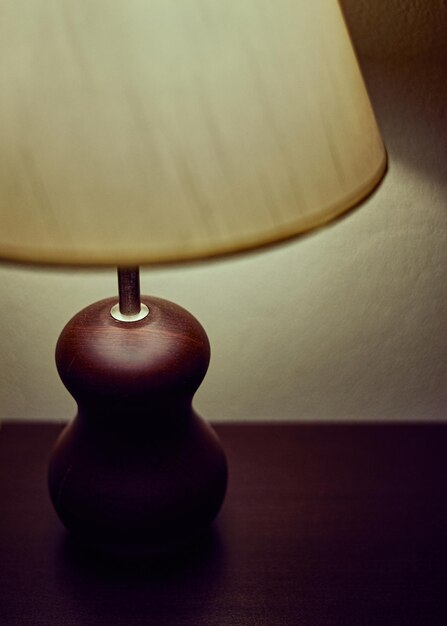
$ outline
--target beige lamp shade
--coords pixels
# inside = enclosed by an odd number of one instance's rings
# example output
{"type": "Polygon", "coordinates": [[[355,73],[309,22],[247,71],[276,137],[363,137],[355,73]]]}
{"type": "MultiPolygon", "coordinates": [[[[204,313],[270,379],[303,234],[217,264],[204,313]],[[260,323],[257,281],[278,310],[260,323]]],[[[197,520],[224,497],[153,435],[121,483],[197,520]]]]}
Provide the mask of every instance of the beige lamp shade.
{"type": "Polygon", "coordinates": [[[128,265],[179,262],[231,253],[285,239],[323,224],[359,202],[377,185],[386,168],[386,155],[338,3],[331,0],[2,0],[0,11],[0,257],[5,260],[64,265],[128,265]]]}

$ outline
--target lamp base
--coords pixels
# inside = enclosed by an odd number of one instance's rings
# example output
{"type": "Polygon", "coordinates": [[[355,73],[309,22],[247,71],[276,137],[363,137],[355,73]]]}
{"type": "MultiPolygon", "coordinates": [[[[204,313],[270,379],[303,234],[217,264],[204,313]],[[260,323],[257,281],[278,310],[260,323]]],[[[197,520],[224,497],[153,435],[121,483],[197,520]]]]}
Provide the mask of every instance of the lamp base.
{"type": "Polygon", "coordinates": [[[157,555],[183,547],[206,530],[219,511],[225,494],[227,479],[227,463],[222,447],[213,430],[192,409],[192,397],[205,375],[209,361],[209,343],[204,330],[194,317],[177,305],[164,300],[143,296],[142,301],[149,309],[149,316],[132,323],[119,322],[109,314],[115,299],[103,300],[82,310],[64,328],[56,347],[56,362],[62,381],[78,403],[78,413],[73,422],[66,427],[55,446],[49,465],[49,491],[55,508],[61,520],[74,535],[91,546],[106,553],[124,556],[157,555]]]}

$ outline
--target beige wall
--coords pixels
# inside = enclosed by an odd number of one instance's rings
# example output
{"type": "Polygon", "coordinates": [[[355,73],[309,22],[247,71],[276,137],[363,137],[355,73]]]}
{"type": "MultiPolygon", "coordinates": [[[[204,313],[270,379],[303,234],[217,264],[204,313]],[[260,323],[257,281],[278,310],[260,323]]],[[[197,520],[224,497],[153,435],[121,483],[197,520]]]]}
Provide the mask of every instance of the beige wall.
{"type": "MultiPolygon", "coordinates": [[[[196,315],[207,329],[214,350],[210,370],[195,403],[201,413],[213,420],[298,419],[307,420],[430,419],[446,419],[447,373],[447,186],[446,163],[447,119],[445,26],[447,14],[444,1],[343,0],[345,8],[390,157],[390,170],[382,186],[366,204],[334,225],[298,241],[257,254],[186,269],[143,271],[142,291],[177,301],[196,315]]],[[[53,362],[54,345],[62,325],[81,307],[115,292],[115,272],[77,272],[39,271],[5,266],[0,268],[0,419],[66,419],[74,414],[74,403],[59,382],[53,362]]]]}

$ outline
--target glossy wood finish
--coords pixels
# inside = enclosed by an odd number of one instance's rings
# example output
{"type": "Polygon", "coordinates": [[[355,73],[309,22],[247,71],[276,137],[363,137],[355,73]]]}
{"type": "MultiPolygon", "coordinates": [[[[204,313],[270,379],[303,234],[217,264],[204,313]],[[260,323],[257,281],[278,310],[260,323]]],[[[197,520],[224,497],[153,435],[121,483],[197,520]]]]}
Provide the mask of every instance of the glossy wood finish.
{"type": "Polygon", "coordinates": [[[110,309],[116,300],[107,299],[87,307],[67,324],[57,344],[56,355],[58,370],[64,383],[77,402],[79,410],[75,419],[63,432],[52,454],[49,470],[49,488],[54,505],[62,521],[73,534],[102,551],[122,555],[153,554],[179,548],[199,535],[207,528],[219,510],[225,493],[227,473],[225,455],[215,433],[191,408],[192,397],[207,371],[209,359],[209,344],[204,330],[194,317],[177,305],[157,298],[142,297],[142,301],[149,307],[150,313],[145,319],[132,323],[118,322],[110,316],[110,309]]]}
{"type": "Polygon", "coordinates": [[[215,425],[226,450],[231,470],[227,498],[207,542],[193,552],[173,559],[124,567],[89,555],[67,537],[48,500],[45,482],[46,465],[49,451],[60,425],[3,425],[0,435],[0,623],[4,626],[285,626],[445,626],[447,622],[447,425],[407,425],[229,424],[215,425]]]}

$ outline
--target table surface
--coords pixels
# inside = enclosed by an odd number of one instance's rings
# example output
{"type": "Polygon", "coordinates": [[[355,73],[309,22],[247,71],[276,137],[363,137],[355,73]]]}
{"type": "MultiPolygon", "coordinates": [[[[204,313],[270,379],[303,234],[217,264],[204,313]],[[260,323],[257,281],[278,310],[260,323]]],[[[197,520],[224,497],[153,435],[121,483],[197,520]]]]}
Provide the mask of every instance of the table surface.
{"type": "Polygon", "coordinates": [[[125,565],[101,561],[82,551],[71,542],[52,510],[46,491],[46,460],[61,426],[43,424],[4,424],[0,433],[0,625],[43,625],[47,626],[134,625],[254,626],[399,625],[443,626],[447,625],[447,425],[422,425],[224,424],[215,426],[227,451],[230,468],[230,484],[225,504],[209,538],[194,553],[166,562],[125,565]]]}

